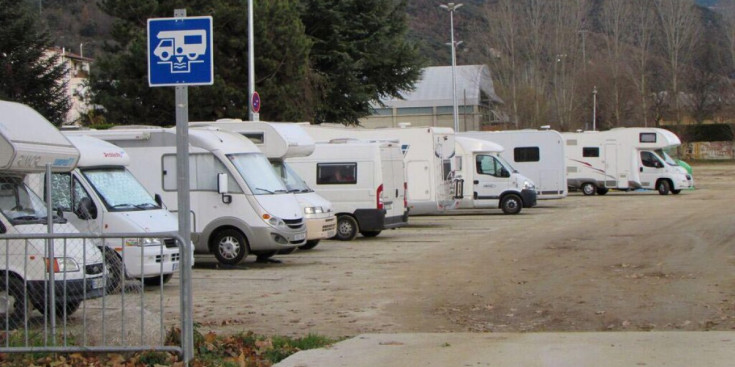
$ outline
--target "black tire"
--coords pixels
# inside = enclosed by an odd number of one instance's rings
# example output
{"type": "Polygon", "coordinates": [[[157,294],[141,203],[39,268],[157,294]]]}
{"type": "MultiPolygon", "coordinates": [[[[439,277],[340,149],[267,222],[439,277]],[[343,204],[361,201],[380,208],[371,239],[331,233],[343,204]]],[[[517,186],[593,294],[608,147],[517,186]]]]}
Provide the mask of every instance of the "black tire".
{"type": "Polygon", "coordinates": [[[671,192],[672,194],[676,195],[680,194],[681,190],[682,189],[672,189],[671,192]]]}
{"type": "Polygon", "coordinates": [[[376,230],[378,231],[361,231],[360,234],[364,236],[369,238],[378,236],[381,232],[381,230],[376,230]]]}
{"type": "Polygon", "coordinates": [[[582,193],[586,196],[591,196],[595,194],[597,190],[597,188],[595,184],[587,182],[587,183],[582,184],[581,189],[582,193]]]}
{"type": "Polygon", "coordinates": [[[670,191],[670,184],[668,180],[664,179],[661,179],[657,184],[657,189],[660,195],[668,195],[670,191]]]}
{"type": "Polygon", "coordinates": [[[145,286],[159,286],[163,284],[165,284],[169,282],[173,276],[173,272],[168,274],[163,274],[162,278],[161,276],[148,277],[143,279],[143,282],[145,286]]]}
{"type": "Polygon", "coordinates": [[[354,239],[357,235],[359,231],[359,227],[357,222],[352,216],[348,215],[340,215],[337,220],[337,229],[336,234],[334,238],[338,240],[345,241],[350,241],[354,239]]]}
{"type": "Polygon", "coordinates": [[[604,195],[608,193],[609,189],[605,187],[598,187],[596,191],[597,194],[600,195],[604,195]]]}
{"type": "Polygon", "coordinates": [[[240,231],[233,229],[226,229],[218,232],[212,237],[211,244],[211,249],[218,261],[224,265],[236,265],[242,261],[247,255],[249,253],[247,241],[244,236],[240,231]]]}
{"type": "Polygon", "coordinates": [[[126,279],[124,265],[120,256],[113,250],[109,248],[102,248],[99,250],[103,251],[105,258],[105,264],[108,270],[108,277],[106,281],[106,290],[107,294],[113,294],[119,292],[122,288],[124,284],[124,280],[126,279]]]}
{"type": "Polygon", "coordinates": [[[512,194],[508,194],[502,198],[500,203],[500,207],[505,214],[516,214],[520,213],[523,206],[522,200],[519,195],[512,194]]]}
{"type": "Polygon", "coordinates": [[[6,278],[0,275],[0,327],[4,328],[7,324],[12,329],[24,324],[29,311],[29,301],[24,290],[24,283],[19,279],[13,277],[7,278],[7,290],[6,287],[6,278]]]}
{"type": "Polygon", "coordinates": [[[320,241],[320,240],[316,239],[318,240],[307,240],[305,244],[301,246],[298,247],[299,249],[304,250],[308,250],[312,249],[317,246],[320,241]]]}

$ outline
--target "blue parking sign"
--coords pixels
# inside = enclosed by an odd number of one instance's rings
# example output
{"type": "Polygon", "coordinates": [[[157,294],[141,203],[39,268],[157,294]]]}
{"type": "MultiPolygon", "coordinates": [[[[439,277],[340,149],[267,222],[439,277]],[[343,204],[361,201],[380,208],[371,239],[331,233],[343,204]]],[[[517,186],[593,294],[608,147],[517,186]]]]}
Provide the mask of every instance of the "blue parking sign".
{"type": "Polygon", "coordinates": [[[212,16],[199,17],[163,18],[148,19],[148,78],[150,87],[163,86],[213,85],[213,53],[212,16]]]}

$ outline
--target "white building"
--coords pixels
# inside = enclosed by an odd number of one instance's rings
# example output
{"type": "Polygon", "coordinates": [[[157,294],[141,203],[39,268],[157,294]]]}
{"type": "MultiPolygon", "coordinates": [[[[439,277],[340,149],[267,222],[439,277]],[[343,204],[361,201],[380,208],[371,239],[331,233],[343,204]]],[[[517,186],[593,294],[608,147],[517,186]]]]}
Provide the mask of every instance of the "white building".
{"type": "Polygon", "coordinates": [[[62,82],[66,82],[67,89],[67,93],[70,103],[70,108],[64,123],[70,125],[79,124],[81,117],[88,112],[90,108],[87,81],[89,76],[90,68],[93,59],[69,52],[63,48],[54,48],[48,50],[49,54],[57,54],[59,57],[59,63],[64,64],[67,71],[62,82]]]}
{"type": "MultiPolygon", "coordinates": [[[[399,123],[408,122],[413,126],[454,127],[453,108],[452,66],[440,66],[438,67],[428,67],[422,70],[421,78],[416,84],[414,90],[402,93],[403,99],[393,98],[380,100],[383,105],[373,104],[373,115],[360,119],[360,123],[366,127],[398,127],[399,123]]],[[[496,106],[503,103],[502,99],[496,95],[489,68],[485,65],[464,65],[455,67],[459,131],[467,131],[488,129],[492,125],[506,122],[507,118],[497,112],[496,106]]]]}

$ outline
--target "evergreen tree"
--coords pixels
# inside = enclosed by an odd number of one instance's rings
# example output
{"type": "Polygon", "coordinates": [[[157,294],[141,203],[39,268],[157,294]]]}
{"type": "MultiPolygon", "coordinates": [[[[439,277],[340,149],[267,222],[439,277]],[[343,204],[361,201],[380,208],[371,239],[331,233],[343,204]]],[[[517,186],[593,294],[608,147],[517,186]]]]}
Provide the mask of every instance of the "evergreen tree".
{"type": "MultiPolygon", "coordinates": [[[[122,124],[143,124],[172,125],[175,120],[173,88],[152,88],[148,86],[146,56],[146,23],[148,18],[172,17],[174,8],[184,8],[180,1],[141,2],[136,0],[104,0],[100,2],[104,11],[116,18],[112,34],[115,43],[105,45],[104,54],[98,57],[91,79],[94,103],[104,106],[107,121],[122,124]]],[[[297,9],[292,0],[254,1],[255,64],[256,88],[264,102],[260,115],[262,120],[293,121],[308,118],[309,98],[307,73],[309,42],[304,34],[297,9]]],[[[189,116],[192,121],[203,121],[221,118],[246,118],[248,110],[247,91],[247,3],[240,0],[224,0],[206,1],[187,1],[187,15],[192,16],[212,15],[214,31],[214,70],[215,80],[213,85],[189,88],[189,116]]]]}
{"type": "Polygon", "coordinates": [[[10,0],[0,0],[0,99],[19,102],[30,106],[56,125],[63,123],[70,105],[66,92],[66,86],[64,79],[66,68],[60,62],[58,54],[50,53],[52,42],[49,33],[45,30],[40,28],[37,21],[29,8],[25,4],[10,0]]]}
{"type": "Polygon", "coordinates": [[[355,124],[359,118],[370,114],[370,102],[386,96],[398,96],[401,90],[411,90],[415,81],[419,78],[423,63],[415,46],[407,41],[406,0],[302,0],[305,6],[302,17],[307,33],[314,42],[310,56],[317,93],[314,122],[337,122],[355,124]]]}

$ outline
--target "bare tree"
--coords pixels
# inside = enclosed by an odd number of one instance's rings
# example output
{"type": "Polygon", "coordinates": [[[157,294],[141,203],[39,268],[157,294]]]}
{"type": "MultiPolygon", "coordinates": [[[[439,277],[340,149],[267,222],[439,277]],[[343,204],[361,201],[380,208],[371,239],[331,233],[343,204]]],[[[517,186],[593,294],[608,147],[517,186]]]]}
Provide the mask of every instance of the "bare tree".
{"type": "Polygon", "coordinates": [[[631,30],[627,23],[632,14],[632,5],[629,1],[611,0],[605,0],[602,6],[601,17],[600,17],[602,29],[604,34],[609,64],[609,75],[612,82],[611,89],[607,91],[611,96],[612,103],[610,107],[613,121],[612,126],[620,126],[623,116],[623,106],[627,101],[623,101],[623,94],[622,90],[624,74],[623,76],[624,63],[630,58],[624,51],[628,46],[631,35],[631,30]]]}
{"type": "Polygon", "coordinates": [[[659,21],[662,38],[662,45],[667,57],[671,83],[668,97],[673,101],[675,115],[677,123],[681,122],[680,81],[680,75],[695,42],[698,38],[700,19],[693,0],[653,0],[659,21]]]}
{"type": "Polygon", "coordinates": [[[543,123],[545,111],[542,110],[545,88],[546,72],[549,61],[553,59],[548,53],[546,45],[548,28],[547,19],[548,15],[549,1],[543,0],[521,0],[521,15],[524,26],[524,55],[528,62],[527,75],[535,92],[533,101],[534,109],[534,123],[543,123]]]}
{"type": "Polygon", "coordinates": [[[647,127],[649,120],[649,107],[648,102],[650,97],[649,74],[649,59],[656,18],[655,10],[650,1],[632,0],[625,0],[630,8],[631,12],[626,27],[630,29],[630,41],[634,51],[630,56],[632,61],[629,66],[629,73],[631,76],[631,80],[638,92],[639,104],[639,115],[645,127],[647,127]]]}
{"type": "Polygon", "coordinates": [[[518,93],[519,85],[519,53],[518,46],[519,40],[518,2],[513,0],[500,0],[492,7],[489,2],[484,7],[486,19],[489,23],[489,33],[491,37],[487,42],[490,63],[493,68],[494,74],[500,83],[497,87],[498,91],[504,95],[511,122],[519,129],[519,97],[518,93]]]}

